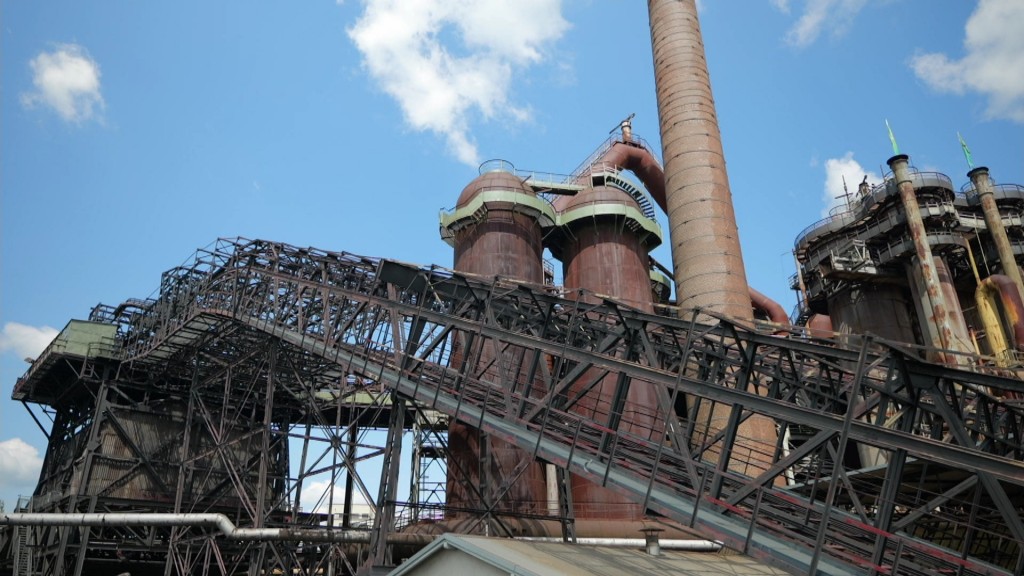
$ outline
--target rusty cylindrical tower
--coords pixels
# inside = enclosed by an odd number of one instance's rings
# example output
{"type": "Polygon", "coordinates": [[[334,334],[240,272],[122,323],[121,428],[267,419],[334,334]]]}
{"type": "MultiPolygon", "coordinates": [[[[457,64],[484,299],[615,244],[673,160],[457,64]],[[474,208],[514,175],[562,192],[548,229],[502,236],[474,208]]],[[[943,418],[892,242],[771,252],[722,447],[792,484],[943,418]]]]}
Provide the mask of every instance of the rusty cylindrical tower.
{"type": "MultiPolygon", "coordinates": [[[[512,165],[503,161],[491,161],[481,165],[481,174],[464,189],[457,202],[455,210],[441,215],[441,235],[455,247],[454,268],[459,271],[489,276],[498,276],[539,284],[543,283],[542,244],[542,226],[551,226],[554,221],[554,213],[549,203],[541,199],[515,175],[512,165]]],[[[494,493],[524,459],[533,459],[530,455],[501,440],[482,436],[478,430],[454,420],[449,429],[447,505],[457,515],[491,508],[496,512],[537,514],[545,511],[546,487],[543,465],[533,461],[504,495],[494,493]]],[[[522,372],[513,368],[524,363],[523,350],[511,347],[498,350],[486,345],[470,370],[481,378],[510,387],[525,389],[522,372]]],[[[457,341],[452,354],[460,357],[462,346],[457,341]]],[[[534,386],[534,393],[541,393],[538,386],[534,386]]]]}
{"type": "MultiPolygon", "coordinates": [[[[653,312],[648,251],[661,243],[661,233],[649,205],[647,214],[633,195],[615,184],[632,187],[617,176],[618,166],[596,168],[588,177],[587,187],[573,197],[562,197],[555,201],[559,225],[546,240],[554,256],[563,261],[564,285],[570,298],[574,289],[586,290],[575,295],[585,301],[600,300],[602,295],[610,295],[620,302],[646,312],[653,312]]],[[[599,393],[585,396],[571,410],[622,431],[648,438],[664,438],[664,415],[658,415],[659,399],[654,384],[637,379],[630,380],[627,389],[618,373],[593,368],[578,379],[569,392],[570,397],[594,387],[599,393]]],[[[582,519],[641,520],[646,512],[641,505],[630,498],[578,476],[572,476],[572,499],[575,517],[582,519]]],[[[633,189],[633,194],[643,194],[639,190],[633,189]]]]}
{"type": "Polygon", "coordinates": [[[684,308],[700,308],[742,319],[752,319],[751,306],[721,140],[696,8],[694,0],[649,0],[648,4],[666,183],[666,200],[678,304],[684,308]]]}

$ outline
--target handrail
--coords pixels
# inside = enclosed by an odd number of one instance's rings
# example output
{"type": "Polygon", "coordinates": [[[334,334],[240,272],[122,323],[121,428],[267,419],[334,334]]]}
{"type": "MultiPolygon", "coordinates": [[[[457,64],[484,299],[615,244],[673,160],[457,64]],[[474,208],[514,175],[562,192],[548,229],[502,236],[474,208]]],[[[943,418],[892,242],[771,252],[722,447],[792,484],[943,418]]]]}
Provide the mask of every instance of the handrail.
{"type": "MultiPolygon", "coordinates": [[[[865,217],[870,217],[870,208],[874,205],[884,201],[889,198],[898,196],[899,192],[894,179],[889,178],[880,184],[871,187],[870,192],[862,197],[856,199],[849,210],[824,218],[804,228],[797,236],[794,242],[794,247],[799,251],[801,246],[810,242],[810,237],[816,232],[839,222],[841,227],[865,217]]],[[[924,190],[938,187],[949,191],[951,196],[955,195],[952,180],[944,174],[937,172],[929,172],[911,171],[911,180],[919,194],[924,190]]]]}

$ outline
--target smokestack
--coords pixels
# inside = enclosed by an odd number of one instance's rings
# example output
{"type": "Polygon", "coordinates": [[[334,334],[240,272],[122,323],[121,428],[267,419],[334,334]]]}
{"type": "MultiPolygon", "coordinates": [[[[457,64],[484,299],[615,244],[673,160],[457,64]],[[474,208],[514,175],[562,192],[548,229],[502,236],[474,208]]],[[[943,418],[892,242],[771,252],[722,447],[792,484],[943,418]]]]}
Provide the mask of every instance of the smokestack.
{"type": "MultiPolygon", "coordinates": [[[[919,298],[923,297],[927,304],[924,308],[923,328],[931,334],[932,346],[947,350],[963,350],[963,343],[956,338],[951,304],[947,300],[931,249],[908,164],[909,157],[903,153],[889,159],[887,163],[892,170],[906,217],[907,227],[914,244],[918,269],[911,271],[920,275],[925,293],[914,295],[919,298]]],[[[939,360],[952,366],[962,361],[963,357],[952,357],[942,353],[939,360]]]]}
{"type": "MultiPolygon", "coordinates": [[[[678,304],[685,308],[698,308],[749,321],[753,316],[723,152],[698,19],[695,0],[649,0],[648,4],[665,176],[665,195],[678,304]]],[[[732,440],[742,443],[750,453],[730,459],[730,471],[756,476],[771,467],[773,449],[777,442],[774,422],[769,418],[756,414],[739,425],[734,439],[718,441],[704,452],[704,460],[718,462],[723,452],[732,450],[732,440]]],[[[696,416],[695,443],[710,439],[729,426],[730,406],[705,401],[699,404],[696,416]]]]}
{"type": "Polygon", "coordinates": [[[1021,294],[1024,295],[1024,284],[1018,267],[1005,229],[1002,222],[1002,218],[995,200],[994,188],[990,179],[988,168],[983,166],[972,169],[968,174],[977,194],[992,241],[997,251],[1004,274],[1013,280],[1021,294]]]}
{"type": "Polygon", "coordinates": [[[743,319],[752,319],[751,305],[723,152],[698,19],[695,0],[649,0],[648,4],[666,183],[667,208],[678,305],[687,308],[699,308],[743,319]]]}

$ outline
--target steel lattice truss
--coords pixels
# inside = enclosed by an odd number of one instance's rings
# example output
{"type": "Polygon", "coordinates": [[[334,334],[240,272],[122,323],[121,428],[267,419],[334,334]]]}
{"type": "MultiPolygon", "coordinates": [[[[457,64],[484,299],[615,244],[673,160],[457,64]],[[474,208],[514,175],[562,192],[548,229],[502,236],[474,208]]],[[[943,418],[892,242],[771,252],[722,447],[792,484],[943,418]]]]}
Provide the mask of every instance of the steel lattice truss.
{"type": "MultiPolygon", "coordinates": [[[[1011,375],[949,369],[916,360],[917,353],[863,338],[854,349],[762,333],[723,319],[712,327],[687,318],[645,314],[616,303],[535,286],[269,242],[225,239],[163,277],[159,299],[122,306],[102,319],[120,326],[119,374],[145,375],[146,400],[177,398],[188,418],[181,431],[212,439],[209,446],[184,438],[193,451],[176,472],[174,511],[211,510],[228,502],[241,523],[256,526],[293,522],[298,499],[287,464],[287,438],[300,426],[323,431],[332,446],[341,446],[364,412],[343,407],[345,396],[375,390],[392,401],[376,404],[392,435],[381,448],[386,471],[374,498],[377,506],[368,562],[385,563],[388,538],[396,529],[398,436],[408,423],[405,408],[435,410],[515,444],[536,457],[627,494],[650,509],[695,528],[700,534],[796,573],[1004,574],[1024,571],[1024,445],[1024,383],[1011,375]],[[654,386],[661,400],[648,431],[624,424],[630,386],[654,386]],[[756,419],[774,421],[778,441],[746,438],[744,423],[756,419]],[[613,398],[593,399],[605,379],[615,382],[613,398]],[[344,385],[351,373],[373,382],[370,387],[344,385]],[[216,453],[220,465],[200,465],[216,453]],[[724,418],[711,426],[703,414],[724,418]],[[583,413],[579,405],[603,407],[583,413]],[[212,478],[197,482],[202,469],[212,478]]],[[[294,543],[230,544],[197,528],[167,535],[169,564],[179,574],[214,558],[221,571],[291,569],[300,564],[294,543]]],[[[339,547],[315,562],[343,557],[351,570],[366,558],[339,547]]],[[[505,485],[483,489],[500,498],[505,485]]]]}

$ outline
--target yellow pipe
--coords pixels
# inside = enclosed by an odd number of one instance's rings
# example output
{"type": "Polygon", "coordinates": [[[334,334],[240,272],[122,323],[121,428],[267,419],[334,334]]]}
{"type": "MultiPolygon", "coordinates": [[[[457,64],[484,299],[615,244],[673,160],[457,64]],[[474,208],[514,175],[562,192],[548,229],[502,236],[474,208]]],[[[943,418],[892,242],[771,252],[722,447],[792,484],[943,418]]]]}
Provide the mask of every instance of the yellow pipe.
{"type": "Polygon", "coordinates": [[[986,280],[978,285],[975,296],[980,318],[985,331],[987,341],[992,354],[996,357],[997,365],[1003,367],[1008,366],[1009,347],[998,309],[999,293],[996,287],[986,280]]]}

